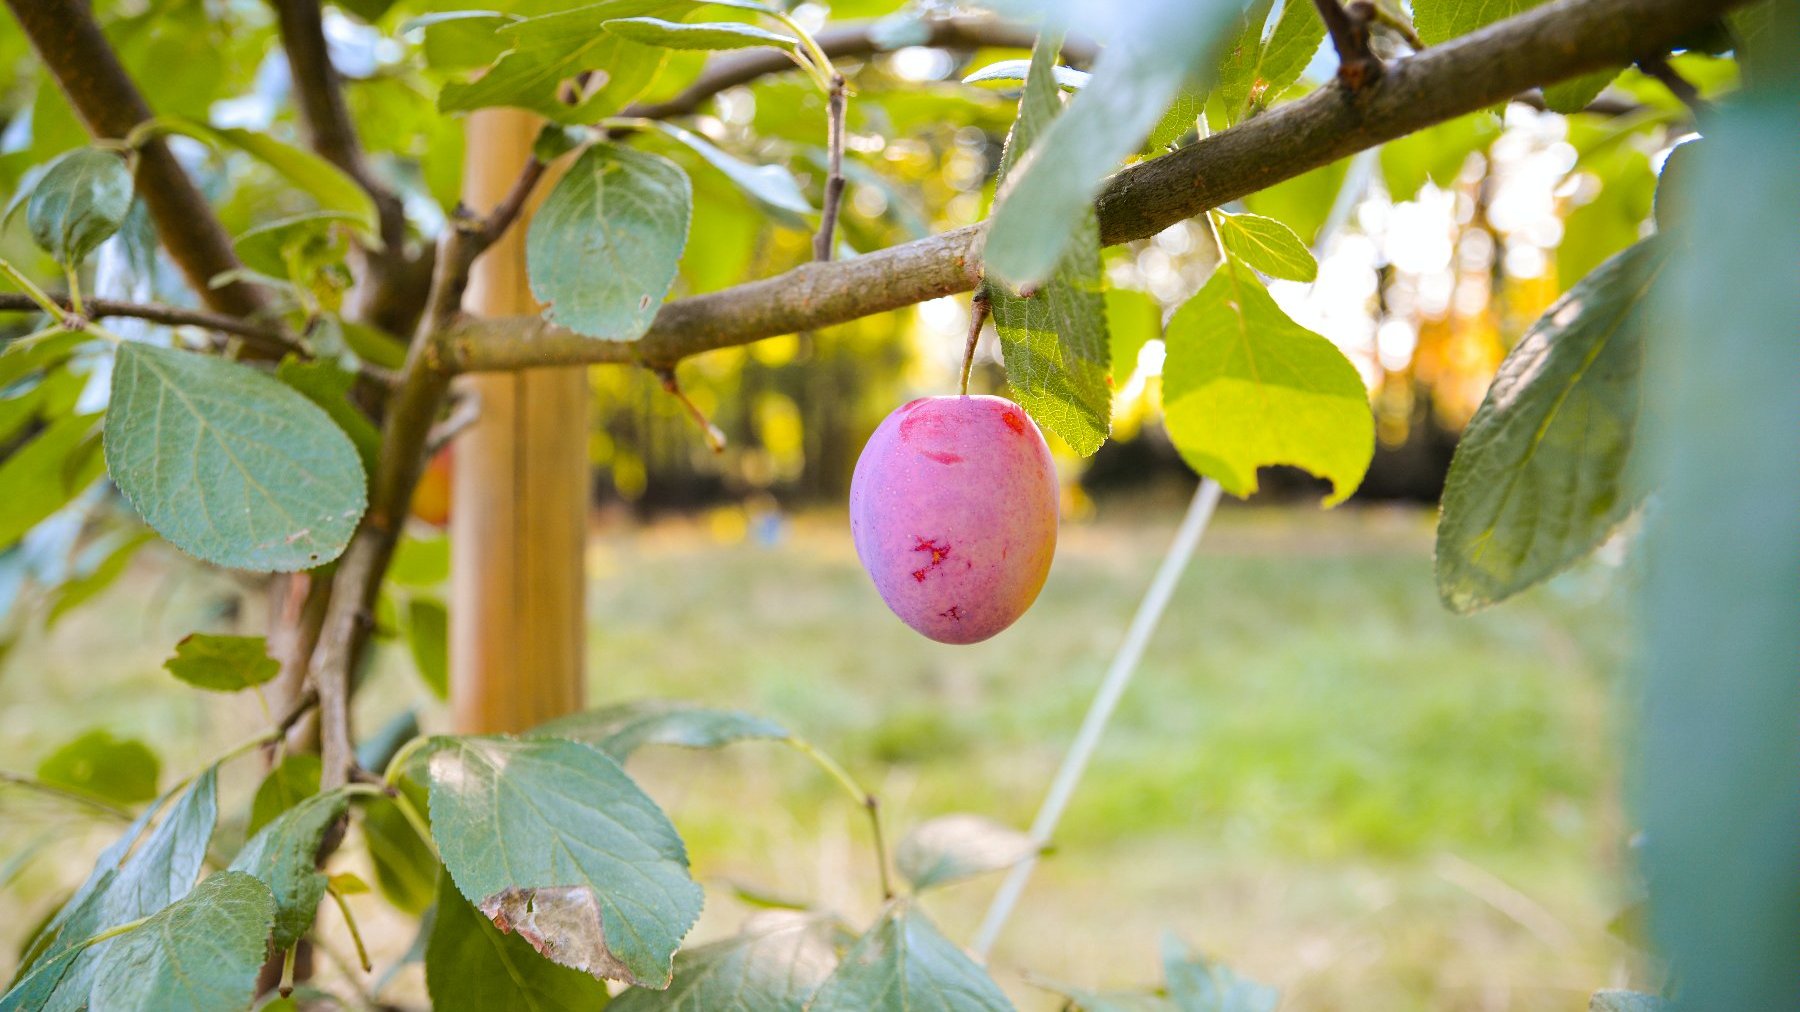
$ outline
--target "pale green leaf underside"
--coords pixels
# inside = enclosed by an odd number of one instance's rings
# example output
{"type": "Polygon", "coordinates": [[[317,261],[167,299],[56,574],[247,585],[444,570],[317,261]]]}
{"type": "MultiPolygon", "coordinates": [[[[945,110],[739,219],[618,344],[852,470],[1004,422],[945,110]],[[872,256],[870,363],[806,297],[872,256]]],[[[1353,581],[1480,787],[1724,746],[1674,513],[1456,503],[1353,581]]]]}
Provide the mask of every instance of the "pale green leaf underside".
{"type": "Polygon", "coordinates": [[[247,1007],[254,993],[257,975],[265,959],[274,904],[267,888],[249,875],[228,871],[210,876],[182,900],[158,912],[145,923],[116,939],[101,962],[93,992],[92,1008],[118,1012],[156,1012],[179,1009],[189,1012],[232,1012],[247,1007]]]}
{"type": "Polygon", "coordinates": [[[1236,496],[1247,496],[1257,489],[1257,467],[1282,464],[1300,467],[1333,483],[1327,506],[1344,500],[1355,490],[1366,471],[1374,448],[1373,421],[1363,384],[1354,367],[1333,344],[1289,319],[1247,267],[1228,256],[1205,286],[1170,318],[1165,338],[1168,348],[1163,384],[1165,419],[1172,441],[1190,465],[1236,496]]]}
{"type": "Polygon", "coordinates": [[[566,172],[532,220],[527,237],[527,263],[532,294],[545,305],[545,317],[589,337],[617,341],[636,341],[649,327],[672,284],[687,237],[692,208],[691,184],[679,168],[659,156],[602,142],[589,147],[566,172]]]}
{"type": "MultiPolygon", "coordinates": [[[[1000,61],[987,65],[963,78],[961,83],[968,84],[999,82],[1023,83],[1027,78],[1031,60],[1012,59],[1000,61]]],[[[1057,85],[1064,91],[1077,91],[1087,83],[1091,75],[1073,68],[1057,65],[1051,68],[1057,85]]]]}
{"type": "Polygon", "coordinates": [[[365,475],[353,444],[319,407],[278,381],[250,367],[207,356],[128,341],[118,349],[105,428],[105,457],[115,484],[150,525],[179,549],[214,564],[256,571],[288,571],[311,568],[337,558],[347,544],[366,505],[365,475]]]}
{"type": "Polygon", "coordinates": [[[724,50],[768,46],[786,48],[799,44],[796,39],[750,25],[734,23],[682,23],[653,18],[641,17],[609,20],[601,24],[605,31],[639,43],[673,49],[698,50],[724,50]]]}
{"type": "Polygon", "coordinates": [[[1644,492],[1629,481],[1640,407],[1648,299],[1667,256],[1665,243],[1646,239],[1605,263],[1553,304],[1504,360],[1480,408],[1466,427],[1446,481],[1437,541],[1437,577],[1440,594],[1453,609],[1465,611],[1499,601],[1555,573],[1594,549],[1636,507],[1644,492]]]}
{"type": "Polygon", "coordinates": [[[986,972],[907,901],[891,904],[874,926],[851,946],[830,978],[823,984],[808,1007],[808,1012],[1012,1012],[1013,1006],[986,972]]]}
{"type": "Polygon", "coordinates": [[[839,930],[824,917],[792,911],[771,911],[756,916],[740,934],[680,952],[676,957],[673,983],[665,992],[633,987],[618,996],[608,1008],[613,1012],[802,1012],[806,1001],[837,967],[836,939],[839,930]]]}
{"type": "Polygon", "coordinates": [[[659,988],[669,983],[672,954],[699,914],[703,893],[689,876],[684,845],[667,818],[610,757],[592,746],[566,740],[473,737],[437,739],[430,763],[430,813],[441,856],[460,891],[491,919],[507,924],[556,961],[598,976],[659,988]]]}
{"type": "Polygon", "coordinates": [[[1317,278],[1317,262],[1308,248],[1290,228],[1277,220],[1253,214],[1233,214],[1220,212],[1216,216],[1216,235],[1226,250],[1254,269],[1272,277],[1301,282],[1311,282],[1317,278]]]}
{"type": "MultiPolygon", "coordinates": [[[[1067,246],[1050,279],[1030,298],[1015,295],[999,285],[989,285],[989,297],[1009,383],[1018,401],[1040,425],[1061,437],[1074,451],[1085,456],[1097,451],[1109,434],[1111,417],[1110,348],[1099,251],[1098,226],[1092,207],[1081,209],[1067,239],[1067,246]]],[[[1050,70],[1055,46],[1040,42],[1033,55],[1027,82],[1002,165],[1002,180],[1009,179],[1061,112],[1061,103],[1050,70]]]]}
{"type": "Polygon", "coordinates": [[[992,276],[1015,285],[1035,284],[1051,276],[1069,248],[1103,178],[1116,169],[1121,160],[1138,150],[1198,63],[1203,63],[1220,31],[1229,26],[1233,4],[1194,5],[1185,0],[1145,0],[1133,21],[1134,26],[1102,51],[1089,83],[1075,95],[1066,114],[1057,118],[1007,183],[996,205],[983,254],[985,270],[992,276]]]}
{"type": "Polygon", "coordinates": [[[1191,951],[1174,935],[1166,935],[1161,943],[1166,987],[1171,1001],[1180,1012],[1276,1012],[1281,997],[1276,989],[1241,976],[1229,967],[1208,960],[1191,951]]]}
{"type": "Polygon", "coordinates": [[[1038,850],[1030,837],[1012,828],[978,815],[956,814],[931,819],[914,828],[901,840],[895,850],[895,866],[917,891],[1010,867],[1032,856],[1038,850]]]}
{"type": "Polygon", "coordinates": [[[580,741],[599,748],[621,763],[643,745],[661,745],[691,748],[714,748],[744,740],[781,740],[790,737],[790,731],[773,721],[740,711],[708,708],[676,701],[649,699],[620,704],[558,718],[533,729],[533,737],[552,737],[580,741]]]}
{"type": "Polygon", "coordinates": [[[760,205],[787,223],[801,228],[807,225],[806,217],[815,213],[799,183],[786,167],[778,165],[753,165],[722,150],[701,136],[663,121],[654,121],[660,131],[689,148],[724,175],[760,205]]]}
{"type": "Polygon", "coordinates": [[[33,188],[26,206],[27,225],[34,241],[62,264],[76,266],[96,247],[119,229],[130,209],[132,198],[132,179],[123,159],[116,152],[84,147],[64,155],[52,162],[33,188]]]}

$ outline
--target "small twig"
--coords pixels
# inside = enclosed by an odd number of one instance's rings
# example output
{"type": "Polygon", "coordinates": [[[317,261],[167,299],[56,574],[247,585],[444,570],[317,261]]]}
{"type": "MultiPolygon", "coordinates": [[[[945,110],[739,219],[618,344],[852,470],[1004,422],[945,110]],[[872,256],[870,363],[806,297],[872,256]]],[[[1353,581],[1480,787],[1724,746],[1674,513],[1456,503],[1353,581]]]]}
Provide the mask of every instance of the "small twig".
{"type": "Polygon", "coordinates": [[[1379,80],[1383,69],[1382,62],[1370,48],[1370,26],[1377,18],[1375,5],[1367,0],[1355,0],[1346,7],[1337,0],[1314,0],[1315,5],[1329,33],[1339,58],[1338,79],[1351,92],[1357,92],[1379,80]]]}
{"type": "Polygon", "coordinates": [[[1664,53],[1655,56],[1639,59],[1636,64],[1642,72],[1660,83],[1698,117],[1711,115],[1711,104],[1701,96],[1697,88],[1674,68],[1664,53]]]}
{"type": "Polygon", "coordinates": [[[11,784],[89,807],[109,817],[129,822],[134,818],[132,813],[102,800],[25,775],[6,771],[0,771],[0,783],[11,784]]]}
{"type": "Polygon", "coordinates": [[[480,419],[481,407],[479,392],[469,391],[456,397],[450,410],[446,417],[433,426],[427,438],[426,457],[433,457],[447,446],[459,435],[480,419]]]}
{"type": "Polygon", "coordinates": [[[985,284],[977,287],[971,301],[970,320],[961,368],[959,390],[960,394],[967,396],[974,358],[980,335],[988,317],[991,307],[985,284]]]}
{"type": "Polygon", "coordinates": [[[274,740],[280,740],[305,716],[319,703],[319,696],[315,688],[308,687],[296,698],[292,706],[276,723],[273,730],[274,740]]]}
{"type": "Polygon", "coordinates": [[[818,261],[832,261],[835,244],[835,230],[845,183],[842,168],[844,145],[846,107],[845,80],[841,74],[834,71],[830,76],[827,108],[828,114],[828,169],[822,206],[821,223],[813,244],[814,259],[818,261]]]}
{"type": "Polygon", "coordinates": [[[282,970],[278,987],[279,997],[286,998],[291,996],[294,989],[296,960],[299,946],[297,941],[284,952],[282,970]]]}
{"type": "Polygon", "coordinates": [[[879,812],[879,803],[875,795],[865,789],[834,759],[803,738],[789,737],[783,741],[810,759],[842,787],[865,811],[870,821],[874,854],[878,868],[880,886],[884,901],[891,900],[894,896],[888,870],[888,860],[879,812]]]}
{"type": "Polygon", "coordinates": [[[674,369],[670,368],[657,368],[653,370],[660,380],[664,390],[677,400],[701,429],[710,449],[716,454],[723,453],[726,447],[726,436],[692,401],[679,386],[674,369]]]}
{"type": "Polygon", "coordinates": [[[483,219],[478,232],[479,248],[484,249],[498,240],[521,214],[532,192],[545,173],[546,164],[534,156],[527,160],[512,188],[501,202],[483,219]]]}

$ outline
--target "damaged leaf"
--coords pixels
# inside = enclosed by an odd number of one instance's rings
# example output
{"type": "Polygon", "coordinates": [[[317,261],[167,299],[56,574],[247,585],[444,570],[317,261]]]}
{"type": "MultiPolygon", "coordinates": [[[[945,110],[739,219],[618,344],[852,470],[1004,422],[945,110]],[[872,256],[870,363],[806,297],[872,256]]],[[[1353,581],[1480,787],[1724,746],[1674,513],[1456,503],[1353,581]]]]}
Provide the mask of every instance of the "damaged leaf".
{"type": "Polygon", "coordinates": [[[592,746],[564,740],[494,737],[438,738],[429,764],[431,821],[442,859],[460,891],[503,932],[515,932],[550,960],[592,975],[659,989],[670,983],[672,954],[699,914],[703,893],[689,875],[684,845],[667,818],[610,757],[592,746]]]}

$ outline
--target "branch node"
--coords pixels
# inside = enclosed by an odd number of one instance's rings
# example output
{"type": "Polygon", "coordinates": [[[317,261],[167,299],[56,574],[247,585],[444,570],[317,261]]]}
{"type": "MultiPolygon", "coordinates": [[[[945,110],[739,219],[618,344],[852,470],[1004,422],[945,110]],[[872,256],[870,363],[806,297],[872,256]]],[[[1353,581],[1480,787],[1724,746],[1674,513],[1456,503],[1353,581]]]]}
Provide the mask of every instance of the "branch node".
{"type": "Polygon", "coordinates": [[[1370,47],[1371,26],[1381,18],[1372,0],[1354,0],[1346,7],[1337,0],[1313,0],[1328,31],[1339,59],[1337,78],[1350,93],[1360,92],[1379,81],[1383,73],[1383,63],[1370,47]]]}

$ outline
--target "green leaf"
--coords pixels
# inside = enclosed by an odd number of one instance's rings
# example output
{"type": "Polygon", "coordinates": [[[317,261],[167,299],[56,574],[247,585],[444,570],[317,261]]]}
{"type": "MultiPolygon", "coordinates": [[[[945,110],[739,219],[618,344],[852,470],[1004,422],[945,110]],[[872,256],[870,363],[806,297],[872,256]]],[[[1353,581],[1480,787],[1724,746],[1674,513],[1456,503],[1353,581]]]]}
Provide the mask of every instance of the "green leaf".
{"type": "Polygon", "coordinates": [[[1233,214],[1220,212],[1215,215],[1216,233],[1224,249],[1252,268],[1272,277],[1301,282],[1313,282],[1317,276],[1317,262],[1308,248],[1291,229],[1277,220],[1253,214],[1233,214]]]}
{"type": "Polygon", "coordinates": [[[981,815],[956,814],[932,819],[916,827],[901,840],[895,850],[895,865],[916,891],[1008,868],[1032,857],[1038,849],[1029,836],[981,815]]]}
{"type": "MultiPolygon", "coordinates": [[[[109,849],[102,861],[119,862],[109,876],[103,872],[95,887],[66,918],[55,941],[43,956],[48,959],[110,928],[156,913],[188,895],[201,871],[217,817],[216,765],[200,774],[150,835],[125,857],[125,848],[109,849]]],[[[62,1012],[86,1007],[112,1008],[98,1000],[105,977],[102,967],[118,939],[88,945],[72,962],[42,1012],[62,1012]]]]}
{"type": "MultiPolygon", "coordinates": [[[[1079,208],[1063,253],[1050,279],[1031,297],[1015,295],[999,285],[986,286],[1010,384],[1017,399],[1040,425],[1058,435],[1083,457],[1097,451],[1111,431],[1111,389],[1107,382],[1110,350],[1099,250],[1098,224],[1092,207],[1079,208]]],[[[1002,185],[1013,178],[1063,110],[1050,70],[1057,42],[1040,38],[1001,167],[1002,185]]]]}
{"type": "Polygon", "coordinates": [[[134,739],[118,739],[106,730],[93,730],[79,736],[60,747],[41,762],[37,770],[38,780],[117,804],[126,805],[148,801],[156,797],[159,760],[147,745],[134,739]]]}
{"type": "Polygon", "coordinates": [[[264,778],[253,797],[246,833],[252,836],[279,816],[320,791],[322,777],[321,760],[317,754],[305,752],[292,752],[285,755],[281,760],[264,778]]]}
{"type": "Polygon", "coordinates": [[[199,688],[217,692],[234,692],[268,682],[280,673],[280,663],[268,655],[264,637],[194,633],[183,638],[177,645],[176,653],[165,662],[164,667],[179,680],[199,688]]]}
{"type": "Polygon", "coordinates": [[[365,414],[352,403],[350,397],[356,381],[355,374],[333,362],[321,360],[306,361],[289,354],[283,358],[276,368],[277,379],[297,391],[324,411],[353,444],[366,474],[375,473],[380,441],[380,432],[365,414]]]}
{"type": "Polygon", "coordinates": [[[1115,388],[1128,381],[1136,369],[1142,348],[1151,340],[1162,338],[1162,307],[1155,298],[1144,292],[1128,289],[1109,288],[1105,293],[1107,328],[1110,339],[1110,372],[1115,388]]]}
{"type": "Polygon", "coordinates": [[[1625,990],[1603,989],[1595,992],[1591,995],[1588,1006],[1589,1012],[1662,1012],[1669,1007],[1668,1003],[1658,996],[1625,990]]]}
{"type": "Polygon", "coordinates": [[[715,748],[745,740],[783,740],[792,736],[786,728],[767,719],[739,711],[709,708],[675,700],[645,699],[564,716],[538,726],[530,733],[535,737],[555,737],[584,742],[597,747],[621,763],[643,745],[662,745],[689,748],[715,748]]]}
{"type": "Polygon", "coordinates": [[[1316,237],[1343,186],[1349,166],[1348,158],[1331,163],[1248,195],[1244,202],[1248,211],[1279,220],[1293,229],[1309,246],[1316,237]]]}
{"type": "Polygon", "coordinates": [[[316,211],[275,220],[247,230],[233,240],[234,251],[246,267],[272,278],[290,281],[298,285],[310,286],[315,275],[326,266],[340,264],[349,249],[339,226],[363,224],[357,217],[341,211],[316,211]]]}
{"type": "Polygon", "coordinates": [[[68,504],[104,471],[104,460],[94,452],[90,439],[95,429],[95,416],[83,414],[59,417],[0,461],[0,487],[8,491],[0,500],[0,548],[9,547],[33,527],[68,504]]]}
{"type": "MultiPolygon", "coordinates": [[[[416,916],[423,913],[433,904],[438,878],[438,859],[393,800],[375,797],[361,808],[359,821],[375,874],[375,883],[390,904],[416,916]]],[[[404,778],[400,786],[421,812],[428,806],[423,789],[404,778]]]]}
{"type": "Polygon", "coordinates": [[[665,158],[603,142],[587,149],[560,179],[531,222],[527,238],[527,258],[530,287],[548,319],[590,337],[619,341],[635,341],[647,330],[673,282],[687,236],[692,206],[688,177],[665,158]]]}
{"type": "Polygon", "coordinates": [[[498,59],[507,48],[507,40],[497,30],[522,18],[516,15],[484,10],[460,10],[428,13],[408,20],[399,27],[400,34],[420,33],[422,48],[427,66],[440,70],[463,70],[486,66],[498,59]]]}
{"type": "Polygon", "coordinates": [[[0,996],[0,1012],[42,1012],[54,995],[55,991],[71,966],[83,951],[77,948],[68,948],[50,957],[42,959],[23,969],[6,992],[0,996]]]}
{"type": "Polygon", "coordinates": [[[1236,123],[1254,109],[1263,107],[1294,84],[1318,50],[1325,34],[1325,27],[1312,3],[1286,2],[1265,42],[1263,38],[1269,3],[1255,5],[1232,52],[1220,69],[1218,91],[1222,99],[1228,123],[1236,123]],[[1253,16],[1260,9],[1261,17],[1253,16]]]}
{"type": "Polygon", "coordinates": [[[323,410],[280,382],[250,367],[202,355],[127,341],[117,351],[105,428],[106,459],[115,484],[148,523],[180,550],[217,565],[260,571],[290,571],[315,567],[336,558],[346,546],[366,505],[365,476],[353,445],[323,410]]]}
{"type": "Polygon", "coordinates": [[[1546,106],[1552,111],[1566,115],[1577,113],[1586,108],[1618,75],[1618,69],[1609,69],[1584,75],[1556,84],[1545,86],[1542,90],[1546,106]]]}
{"type": "Polygon", "coordinates": [[[1249,270],[1228,256],[1204,287],[1175,313],[1167,325],[1163,393],[1166,424],[1175,446],[1193,469],[1216,479],[1227,492],[1244,497],[1257,490],[1257,467],[1279,464],[1295,465],[1333,482],[1327,505],[1339,503],[1355,490],[1368,466],[1374,447],[1373,421],[1360,375],[1333,344],[1289,319],[1249,270]]]}
{"type": "Polygon", "coordinates": [[[61,263],[72,268],[121,227],[130,209],[133,193],[132,180],[123,160],[116,152],[83,147],[55,159],[33,188],[26,206],[27,225],[35,242],[61,263]]]}
{"type": "Polygon", "coordinates": [[[1451,608],[1466,612],[1501,600],[1556,573],[1594,549],[1640,502],[1644,491],[1630,478],[1640,405],[1649,295],[1666,261],[1667,244],[1651,240],[1640,243],[1601,267],[1548,309],[1506,357],[1478,410],[1466,427],[1447,477],[1437,538],[1437,578],[1440,595],[1451,608]]]}
{"type": "Polygon", "coordinates": [[[436,911],[425,953],[426,984],[434,1012],[587,1012],[608,1004],[606,985],[582,972],[559,965],[539,955],[521,935],[502,932],[459,894],[447,875],[440,878],[436,911]]]}
{"type": "Polygon", "coordinates": [[[389,569],[388,578],[391,584],[411,588],[437,587],[450,577],[450,539],[442,534],[423,536],[408,532],[400,541],[389,569]]]}
{"type": "Polygon", "coordinates": [[[286,949],[302,938],[311,925],[326,887],[327,877],[317,869],[318,854],[326,831],[344,814],[349,795],[341,789],[308,797],[275,818],[249,839],[230,866],[230,870],[249,873],[268,886],[275,900],[274,943],[277,949],[286,949]]]}
{"type": "Polygon", "coordinates": [[[115,940],[100,963],[93,991],[92,1008],[121,1012],[157,1012],[174,1008],[196,1012],[233,1012],[247,1007],[255,993],[257,976],[264,961],[274,904],[267,888],[249,876],[227,871],[208,877],[185,898],[155,914],[143,924],[115,940]]]}
{"type": "Polygon", "coordinates": [[[998,199],[983,255],[988,274],[1016,285],[1039,283],[1053,274],[1074,238],[1086,233],[1081,224],[1102,181],[1123,158],[1137,150],[1196,67],[1211,64],[1207,58],[1234,13],[1232,4],[1208,4],[1197,8],[1186,0],[1144,0],[1096,61],[1093,78],[1071,101],[1067,113],[1057,118],[1008,181],[998,199]]]}
{"type": "Polygon", "coordinates": [[[684,845],[665,815],[609,757],[591,746],[563,740],[470,737],[436,739],[429,766],[431,819],[441,856],[457,886],[488,918],[517,932],[554,960],[596,976],[659,989],[669,984],[673,952],[699,914],[703,891],[690,879],[684,845]]]}
{"type": "Polygon", "coordinates": [[[939,931],[906,900],[891,903],[872,928],[855,942],[807,1007],[809,1012],[1008,1012],[1015,1008],[981,967],[939,931]]]}
{"type": "Polygon", "coordinates": [[[765,46],[790,47],[799,45],[797,39],[751,25],[735,23],[683,23],[645,17],[612,19],[602,23],[603,30],[641,44],[681,50],[727,50],[765,46]]]}
{"type": "MultiPolygon", "coordinates": [[[[1019,59],[997,61],[961,78],[963,84],[971,84],[995,82],[1024,83],[1027,79],[1031,61],[1019,59]]],[[[1052,72],[1057,86],[1065,91],[1079,91],[1091,78],[1091,74],[1061,65],[1053,65],[1052,72]]]]}
{"type": "Polygon", "coordinates": [[[372,241],[378,232],[378,216],[372,197],[355,180],[322,157],[259,132],[235,127],[214,127],[199,121],[179,116],[163,116],[146,122],[133,129],[133,138],[161,133],[179,133],[218,147],[233,148],[259,161],[314,199],[322,210],[341,213],[359,225],[365,236],[372,241]]]}
{"type": "Polygon", "coordinates": [[[511,46],[491,67],[467,83],[451,82],[440,91],[438,103],[440,111],[455,112],[500,105],[530,109],[556,122],[574,124],[591,123],[624,107],[649,86],[663,65],[669,50],[641,44],[604,30],[603,25],[608,20],[664,13],[684,5],[674,0],[605,0],[596,4],[530,18],[501,27],[495,34],[511,46]],[[559,91],[564,82],[592,69],[606,72],[599,86],[574,105],[563,101],[559,91]]]}
{"type": "Polygon", "coordinates": [[[1537,5],[1543,0],[1420,0],[1414,7],[1414,25],[1421,39],[1429,46],[1435,46],[1498,21],[1521,13],[1537,5]]]}
{"type": "Polygon", "coordinates": [[[1274,988],[1241,977],[1229,968],[1192,953],[1172,934],[1163,938],[1162,951],[1166,985],[1171,1000],[1181,1012],[1275,1012],[1279,1002],[1279,992],[1274,988]]]}
{"type": "Polygon", "coordinates": [[[832,920],[817,915],[790,911],[767,911],[754,916],[737,935],[682,951],[676,955],[673,982],[666,991],[632,988],[617,996],[607,1008],[616,1012],[803,1012],[807,998],[827,979],[838,964],[837,943],[842,932],[832,920]]]}
{"type": "Polygon", "coordinates": [[[807,216],[816,213],[791,171],[780,165],[751,165],[721,150],[702,137],[679,127],[660,121],[654,121],[658,130],[688,147],[739,187],[759,205],[791,227],[808,227],[807,216]]]}
{"type": "Polygon", "coordinates": [[[411,655],[419,675],[431,692],[439,699],[448,699],[448,620],[447,609],[441,601],[415,597],[408,601],[407,610],[406,633],[411,655]]]}

